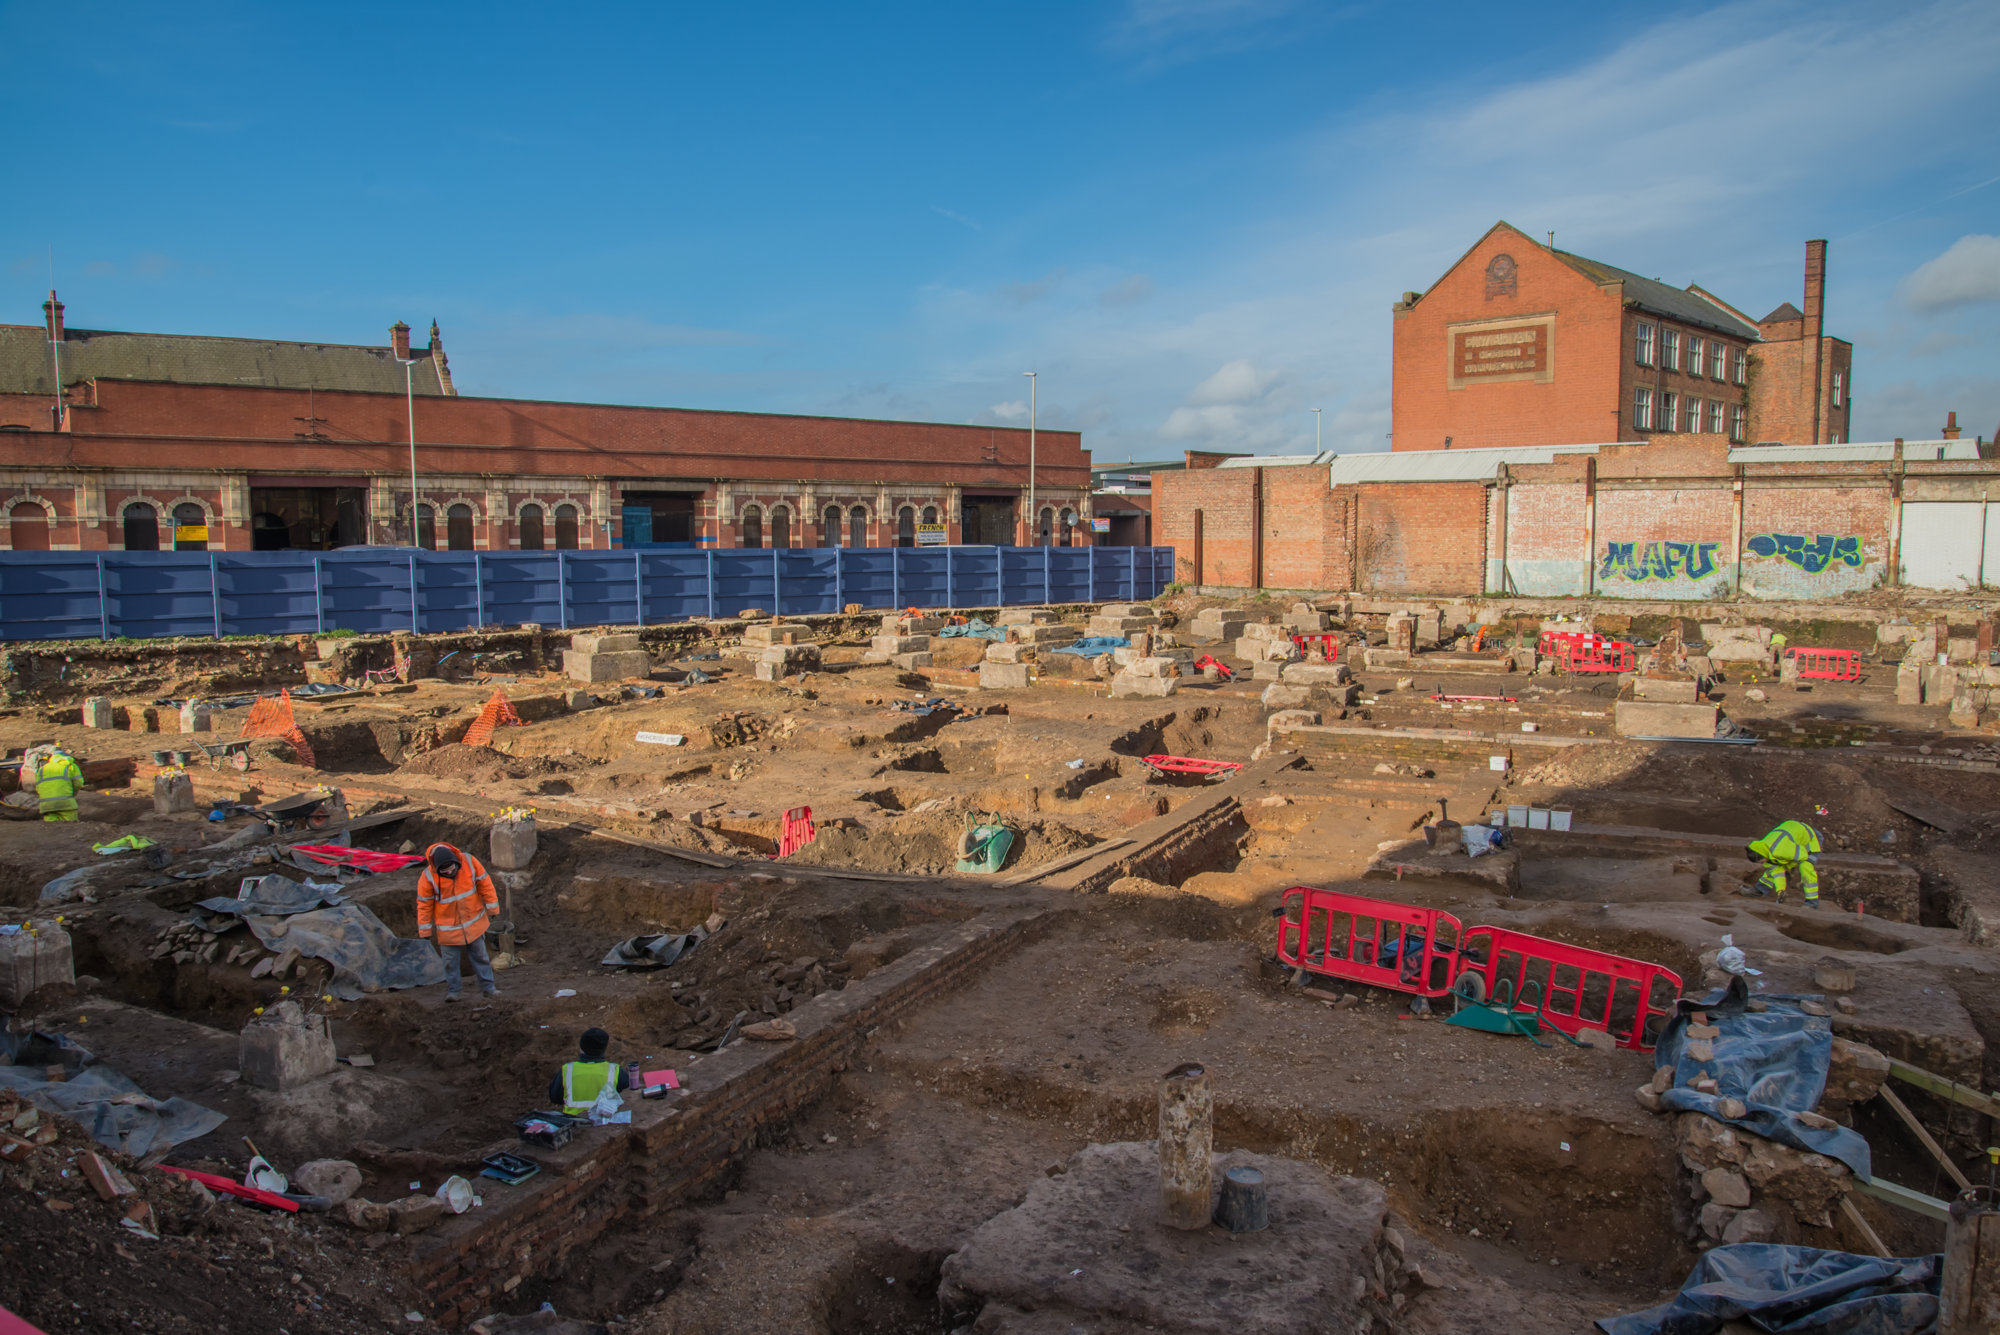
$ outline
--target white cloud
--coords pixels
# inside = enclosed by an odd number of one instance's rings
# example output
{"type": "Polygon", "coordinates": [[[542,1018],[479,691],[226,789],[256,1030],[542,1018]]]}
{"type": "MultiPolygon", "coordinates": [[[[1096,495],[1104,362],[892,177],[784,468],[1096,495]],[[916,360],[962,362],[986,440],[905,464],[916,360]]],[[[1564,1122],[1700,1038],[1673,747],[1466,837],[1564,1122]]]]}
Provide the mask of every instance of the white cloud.
{"type": "Polygon", "coordinates": [[[1025,400],[1012,400],[992,405],[989,410],[993,417],[1004,422],[1009,422],[1024,419],[1029,415],[1029,406],[1025,400]]]}
{"type": "Polygon", "coordinates": [[[980,223],[964,215],[949,209],[934,204],[929,206],[932,212],[957,223],[975,232],[979,232],[984,230],[980,223]]]}
{"type": "Polygon", "coordinates": [[[1112,308],[1123,308],[1138,304],[1152,295],[1154,284],[1150,276],[1142,273],[1135,273],[1103,289],[1098,295],[1098,304],[1112,308]]]}
{"type": "Polygon", "coordinates": [[[1918,312],[1932,312],[1955,306],[2000,301],[2000,236],[1974,234],[1962,237],[1945,252],[1915,269],[1900,287],[1903,302],[1918,312]]]}
{"type": "Polygon", "coordinates": [[[1012,302],[1023,305],[1039,301],[1055,289],[1065,276],[1065,271],[1059,267],[1034,280],[1006,284],[999,289],[1000,295],[1012,302]]]}
{"type": "Polygon", "coordinates": [[[1195,405],[1248,405],[1264,397],[1278,379],[1278,373],[1260,370],[1248,360],[1239,359],[1226,364],[1194,388],[1188,396],[1188,403],[1195,405]]]}

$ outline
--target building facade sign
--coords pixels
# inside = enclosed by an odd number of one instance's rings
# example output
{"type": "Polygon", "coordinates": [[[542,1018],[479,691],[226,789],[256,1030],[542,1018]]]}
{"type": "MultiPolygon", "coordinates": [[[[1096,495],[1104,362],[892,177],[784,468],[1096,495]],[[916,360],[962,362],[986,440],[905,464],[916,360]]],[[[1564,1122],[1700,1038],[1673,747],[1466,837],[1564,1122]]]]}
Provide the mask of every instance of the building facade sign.
{"type": "Polygon", "coordinates": [[[1454,391],[1472,384],[1523,381],[1546,383],[1554,378],[1554,315],[1539,317],[1455,324],[1449,327],[1449,384],[1454,391]]]}

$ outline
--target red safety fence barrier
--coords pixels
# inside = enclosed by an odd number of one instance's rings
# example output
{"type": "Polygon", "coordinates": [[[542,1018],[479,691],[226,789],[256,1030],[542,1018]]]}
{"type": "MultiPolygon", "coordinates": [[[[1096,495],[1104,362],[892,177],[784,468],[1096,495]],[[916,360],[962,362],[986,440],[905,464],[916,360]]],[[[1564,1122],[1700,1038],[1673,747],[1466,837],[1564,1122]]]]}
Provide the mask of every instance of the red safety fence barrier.
{"type": "Polygon", "coordinates": [[[243,728],[242,737],[268,736],[287,741],[292,746],[298,763],[306,767],[317,768],[315,755],[296,722],[288,690],[281,690],[278,696],[258,699],[254,704],[243,728]]]}
{"type": "Polygon", "coordinates": [[[1243,767],[1241,763],[1210,760],[1161,754],[1154,754],[1143,757],[1143,763],[1159,773],[1191,774],[1211,776],[1235,772],[1243,767]]]}
{"type": "Polygon", "coordinates": [[[1203,655],[1195,660],[1192,666],[1198,670],[1215,669],[1221,680],[1226,681],[1234,680],[1235,671],[1210,655],[1203,655]]]}
{"type": "Polygon", "coordinates": [[[1312,634],[1294,634],[1289,638],[1307,662],[1335,663],[1339,661],[1340,651],[1337,633],[1316,633],[1312,634]]]}
{"type": "Polygon", "coordinates": [[[1543,631],[1538,639],[1537,652],[1544,656],[1554,657],[1565,647],[1587,642],[1602,642],[1603,637],[1591,631],[1580,630],[1563,632],[1553,631],[1543,631]]]}
{"type": "Polygon", "coordinates": [[[1629,643],[1594,638],[1569,645],[1558,645],[1555,657],[1559,670],[1574,673],[1619,673],[1635,671],[1637,655],[1635,646],[1629,643]]]}
{"type": "Polygon", "coordinates": [[[1795,661],[1797,678],[1851,682],[1861,680],[1861,654],[1853,650],[1800,647],[1790,647],[1785,650],[1785,656],[1795,661]]]}
{"type": "Polygon", "coordinates": [[[787,857],[814,841],[817,835],[810,806],[787,810],[782,819],[778,856],[787,857]]]}
{"type": "Polygon", "coordinates": [[[1586,1027],[1610,1033],[1621,1046],[1643,1051],[1652,1048],[1683,987],[1681,977],[1661,965],[1495,927],[1465,927],[1445,911],[1311,887],[1292,887],[1285,892],[1279,913],[1276,955],[1281,964],[1332,977],[1433,998],[1455,991],[1470,1000],[1503,999],[1513,1010],[1537,1014],[1543,1024],[1573,1036],[1586,1027]]]}

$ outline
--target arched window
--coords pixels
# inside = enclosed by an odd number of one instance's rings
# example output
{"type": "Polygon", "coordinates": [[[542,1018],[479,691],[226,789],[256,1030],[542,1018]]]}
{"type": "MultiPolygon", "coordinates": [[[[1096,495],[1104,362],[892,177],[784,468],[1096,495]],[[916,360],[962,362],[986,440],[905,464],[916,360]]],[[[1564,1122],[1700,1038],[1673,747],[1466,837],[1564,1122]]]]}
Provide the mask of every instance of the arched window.
{"type": "Polygon", "coordinates": [[[761,548],[763,544],[762,512],[760,507],[752,505],[745,508],[742,514],[740,544],[744,548],[761,548]]]}
{"type": "Polygon", "coordinates": [[[133,503],[125,509],[123,521],[123,539],[125,551],[158,551],[160,546],[158,513],[154,506],[144,503],[133,503]]]}
{"type": "Polygon", "coordinates": [[[10,513],[10,536],[13,549],[17,551],[48,551],[51,546],[50,533],[46,510],[39,504],[32,502],[19,502],[12,507],[10,513]]]}
{"type": "Polygon", "coordinates": [[[274,512],[265,511],[253,514],[251,523],[252,535],[252,550],[273,551],[285,550],[290,547],[290,530],[283,516],[274,512]]]}
{"type": "Polygon", "coordinates": [[[449,506],[447,512],[447,533],[448,549],[455,551],[471,551],[474,547],[473,509],[463,502],[449,506]]]}
{"type": "Polygon", "coordinates": [[[436,550],[435,516],[432,507],[428,505],[419,505],[417,509],[417,529],[416,546],[424,550],[436,550]]]}
{"type": "Polygon", "coordinates": [[[542,506],[532,504],[522,507],[519,520],[519,548],[525,551],[539,551],[544,549],[544,518],[542,506]]]}
{"type": "Polygon", "coordinates": [[[821,535],[821,545],[827,547],[838,547],[840,543],[843,512],[839,505],[828,505],[822,514],[821,535]]]}
{"type": "Polygon", "coordinates": [[[1059,518],[1060,527],[1059,536],[1059,545],[1067,547],[1077,545],[1075,541],[1076,516],[1074,511],[1066,507],[1061,510],[1059,518]]]}
{"type": "Polygon", "coordinates": [[[774,506],[771,512],[771,546],[782,549],[790,547],[790,513],[787,506],[774,506]]]}
{"type": "Polygon", "coordinates": [[[938,523],[938,511],[936,506],[925,506],[922,511],[921,522],[927,525],[934,525],[938,523]]]}
{"type": "Polygon", "coordinates": [[[206,513],[200,505],[192,502],[185,502],[175,507],[173,514],[175,529],[174,551],[204,551],[208,549],[209,541],[206,513]]]}
{"type": "Polygon", "coordinates": [[[849,546],[859,548],[869,546],[867,531],[868,515],[865,507],[856,504],[849,512],[849,546]]]}
{"type": "Polygon", "coordinates": [[[1035,545],[1042,546],[1053,545],[1054,511],[1052,507],[1045,507],[1040,510],[1038,529],[1035,539],[1035,545]]]}
{"type": "Polygon", "coordinates": [[[561,504],[555,508],[555,547],[559,550],[576,550],[578,546],[578,509],[572,504],[561,504]]]}
{"type": "Polygon", "coordinates": [[[898,510],[897,525],[896,546],[906,548],[915,546],[916,513],[913,507],[903,506],[898,510]]]}

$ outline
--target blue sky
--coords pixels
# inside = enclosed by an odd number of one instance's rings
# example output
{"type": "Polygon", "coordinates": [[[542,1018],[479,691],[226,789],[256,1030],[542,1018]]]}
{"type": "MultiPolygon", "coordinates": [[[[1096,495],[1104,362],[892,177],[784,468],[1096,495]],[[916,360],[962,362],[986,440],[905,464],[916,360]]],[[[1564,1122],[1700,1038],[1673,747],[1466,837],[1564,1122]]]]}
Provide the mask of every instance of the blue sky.
{"type": "Polygon", "coordinates": [[[1278,0],[1143,0],[1007,5],[133,5],[0,3],[0,107],[16,163],[0,223],[0,321],[34,322],[53,262],[72,325],[380,344],[391,321],[440,322],[463,393],[1025,424],[1025,369],[1039,371],[1041,422],[1081,430],[1100,461],[1172,457],[1182,449],[1307,450],[1320,406],[1329,449],[1383,449],[1389,425],[1390,302],[1427,285],[1498,217],[1578,252],[1680,284],[1698,282],[1756,314],[1798,297],[1805,238],[1830,237],[1829,331],[1855,341],[1855,438],[1934,437],[1947,409],[1989,437],[2000,417],[2000,133],[1986,104],[2000,57],[2000,6],[1956,0],[1902,6],[1760,2],[1718,6],[1310,4],[1278,0]]]}

